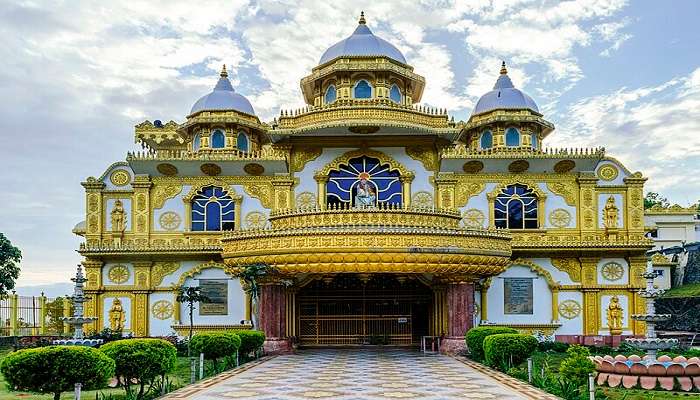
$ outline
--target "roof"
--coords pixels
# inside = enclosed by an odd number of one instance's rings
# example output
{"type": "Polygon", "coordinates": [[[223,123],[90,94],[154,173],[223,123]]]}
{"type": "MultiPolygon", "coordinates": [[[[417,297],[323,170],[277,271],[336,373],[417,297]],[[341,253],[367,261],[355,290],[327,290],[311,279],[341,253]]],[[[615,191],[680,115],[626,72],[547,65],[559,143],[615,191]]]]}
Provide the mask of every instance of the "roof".
{"type": "Polygon", "coordinates": [[[492,90],[483,95],[477,102],[472,115],[480,114],[486,112],[498,109],[528,109],[539,114],[539,108],[532,98],[520,90],[515,88],[507,73],[505,66],[505,62],[503,62],[500,74],[492,90]]]}
{"type": "Polygon", "coordinates": [[[255,115],[255,112],[250,102],[242,95],[236,93],[228,77],[225,66],[224,65],[218,81],[212,92],[205,95],[195,102],[190,111],[190,115],[202,111],[237,111],[251,115],[255,115]]]}

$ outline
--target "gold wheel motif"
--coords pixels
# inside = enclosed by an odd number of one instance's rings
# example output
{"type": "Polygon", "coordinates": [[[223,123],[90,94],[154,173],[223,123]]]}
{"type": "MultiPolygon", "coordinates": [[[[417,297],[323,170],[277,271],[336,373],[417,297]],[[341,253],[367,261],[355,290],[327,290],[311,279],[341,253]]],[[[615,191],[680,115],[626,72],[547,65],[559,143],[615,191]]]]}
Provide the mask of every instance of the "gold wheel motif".
{"type": "Polygon", "coordinates": [[[429,192],[423,191],[414,194],[412,201],[412,206],[419,208],[430,208],[434,207],[434,203],[432,195],[429,192]]]}
{"type": "Polygon", "coordinates": [[[160,320],[164,320],[172,317],[174,312],[174,308],[172,303],[166,300],[160,300],[153,303],[151,308],[151,312],[154,317],[160,320]]]}
{"type": "Polygon", "coordinates": [[[111,282],[118,284],[122,284],[129,280],[130,272],[128,268],[124,265],[115,265],[109,269],[108,273],[108,277],[111,282]]]}
{"type": "Polygon", "coordinates": [[[254,211],[247,214],[245,218],[246,226],[247,229],[263,229],[267,222],[267,217],[261,212],[254,211]]]}
{"type": "Polygon", "coordinates": [[[302,209],[312,209],[316,207],[315,195],[310,192],[303,192],[296,196],[296,204],[297,208],[302,209]]]}
{"type": "Polygon", "coordinates": [[[567,319],[571,319],[575,318],[580,315],[581,311],[581,306],[577,301],[573,300],[565,300],[559,304],[558,310],[561,316],[567,319]]]}
{"type": "Polygon", "coordinates": [[[477,209],[469,209],[464,212],[462,221],[466,227],[470,227],[472,228],[479,227],[479,228],[483,227],[484,221],[485,221],[485,217],[482,211],[477,209]]]}
{"type": "Polygon", "coordinates": [[[609,281],[616,281],[623,277],[624,271],[623,267],[619,264],[615,262],[611,262],[606,264],[602,268],[601,273],[604,278],[609,281]]]}
{"type": "Polygon", "coordinates": [[[618,177],[619,172],[618,169],[613,166],[609,164],[607,164],[602,166],[597,170],[597,174],[599,178],[604,180],[607,181],[611,181],[618,177]]]}
{"type": "Polygon", "coordinates": [[[555,209],[550,213],[549,218],[550,224],[558,228],[563,228],[568,226],[571,220],[571,215],[567,210],[563,209],[555,209]]]}
{"type": "Polygon", "coordinates": [[[130,179],[131,179],[130,175],[127,171],[120,169],[119,170],[115,170],[110,176],[110,182],[116,186],[124,186],[129,183],[130,179]]]}
{"type": "Polygon", "coordinates": [[[179,228],[181,223],[181,217],[175,212],[170,211],[162,214],[159,219],[160,226],[165,230],[171,231],[175,230],[179,228]]]}

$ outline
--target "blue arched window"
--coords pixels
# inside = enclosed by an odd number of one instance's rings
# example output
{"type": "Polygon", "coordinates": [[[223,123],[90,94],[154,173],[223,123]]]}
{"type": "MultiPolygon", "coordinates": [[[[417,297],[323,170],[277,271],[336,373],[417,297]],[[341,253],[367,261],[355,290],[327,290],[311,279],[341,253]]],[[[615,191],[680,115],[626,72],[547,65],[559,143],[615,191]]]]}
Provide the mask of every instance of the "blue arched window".
{"type": "Polygon", "coordinates": [[[390,89],[389,98],[393,101],[400,104],[402,99],[401,92],[399,88],[396,84],[393,84],[390,89]]]}
{"type": "Polygon", "coordinates": [[[191,231],[212,231],[233,230],[235,223],[235,204],[228,192],[220,187],[212,186],[208,186],[201,189],[192,200],[191,227],[191,231]]]}
{"type": "Polygon", "coordinates": [[[197,132],[194,136],[192,144],[193,151],[198,151],[200,148],[201,143],[199,142],[201,141],[199,132],[198,134],[197,132]]]}
{"type": "Polygon", "coordinates": [[[492,147],[493,145],[493,137],[491,131],[487,130],[481,134],[480,143],[481,150],[482,149],[488,149],[492,147]]]}
{"type": "Polygon", "coordinates": [[[327,203],[332,204],[351,204],[355,206],[356,197],[361,180],[364,178],[369,185],[374,196],[374,205],[381,203],[402,205],[402,185],[400,181],[400,173],[396,170],[392,170],[389,164],[383,164],[376,158],[364,156],[352,159],[346,164],[341,164],[338,169],[330,172],[327,187],[327,203]]]}
{"type": "Polygon", "coordinates": [[[211,138],[211,148],[218,149],[224,148],[225,146],[225,137],[224,133],[220,130],[216,130],[212,133],[211,138]]]}
{"type": "Polygon", "coordinates": [[[538,137],[536,133],[532,133],[531,136],[531,146],[533,149],[537,149],[539,145],[538,141],[538,137]]]}
{"type": "Polygon", "coordinates": [[[511,147],[516,147],[520,145],[520,135],[519,131],[515,128],[510,128],[506,129],[505,137],[506,145],[506,146],[511,147]]]}
{"type": "Polygon", "coordinates": [[[356,83],[354,90],[354,98],[362,99],[363,98],[372,98],[372,88],[370,84],[365,80],[361,80],[356,83]]]}
{"type": "Polygon", "coordinates": [[[335,101],[337,96],[337,92],[335,87],[334,85],[330,85],[326,90],[324,98],[325,104],[329,104],[335,101]]]}
{"type": "Polygon", "coordinates": [[[508,186],[501,191],[495,199],[494,208],[494,218],[495,226],[499,228],[518,229],[538,229],[538,199],[533,190],[524,185],[516,184],[508,186]]]}
{"type": "Polygon", "coordinates": [[[249,141],[247,135],[243,132],[239,132],[237,136],[237,148],[241,151],[248,152],[249,150],[249,141]]]}

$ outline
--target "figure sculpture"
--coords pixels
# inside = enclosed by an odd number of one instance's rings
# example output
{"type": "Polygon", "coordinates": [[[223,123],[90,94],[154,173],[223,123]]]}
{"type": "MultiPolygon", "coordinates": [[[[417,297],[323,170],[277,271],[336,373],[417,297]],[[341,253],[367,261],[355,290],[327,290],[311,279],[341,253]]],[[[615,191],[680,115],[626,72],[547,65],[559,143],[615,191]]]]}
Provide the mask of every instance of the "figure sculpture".
{"type": "Polygon", "coordinates": [[[603,210],[604,216],[604,225],[606,229],[613,229],[618,227],[618,215],[619,211],[615,203],[615,200],[613,196],[610,196],[607,200],[603,210]]]}
{"type": "Polygon", "coordinates": [[[112,303],[109,313],[110,329],[113,331],[122,331],[125,327],[125,323],[126,319],[124,310],[120,300],[117,298],[115,298],[112,303]]]}
{"type": "Polygon", "coordinates": [[[366,177],[362,177],[357,185],[356,191],[355,202],[355,206],[363,208],[366,207],[371,207],[375,205],[376,199],[376,194],[374,186],[368,181],[366,177]]]}
{"type": "Polygon", "coordinates": [[[126,220],[123,205],[121,200],[117,199],[114,204],[111,214],[112,231],[119,233],[124,232],[125,228],[126,220]]]}
{"type": "Polygon", "coordinates": [[[623,317],[623,309],[619,302],[619,298],[617,296],[613,296],[610,301],[607,311],[607,320],[609,329],[611,335],[619,335],[622,333],[623,317]]]}

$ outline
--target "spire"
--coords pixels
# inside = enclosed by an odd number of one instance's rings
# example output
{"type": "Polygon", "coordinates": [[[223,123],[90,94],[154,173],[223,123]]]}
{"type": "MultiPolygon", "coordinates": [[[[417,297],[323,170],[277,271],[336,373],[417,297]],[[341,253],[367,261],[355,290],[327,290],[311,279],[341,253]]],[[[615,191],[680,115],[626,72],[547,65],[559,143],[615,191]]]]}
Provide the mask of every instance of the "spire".
{"type": "Polygon", "coordinates": [[[500,70],[500,74],[502,75],[506,75],[507,73],[507,71],[505,61],[502,61],[501,69],[500,70]]]}
{"type": "Polygon", "coordinates": [[[361,11],[360,19],[359,19],[358,23],[364,25],[366,24],[365,16],[364,15],[364,11],[361,11]]]}
{"type": "Polygon", "coordinates": [[[220,73],[220,77],[223,78],[227,78],[228,76],[227,70],[226,69],[226,65],[224,64],[220,73]]]}

